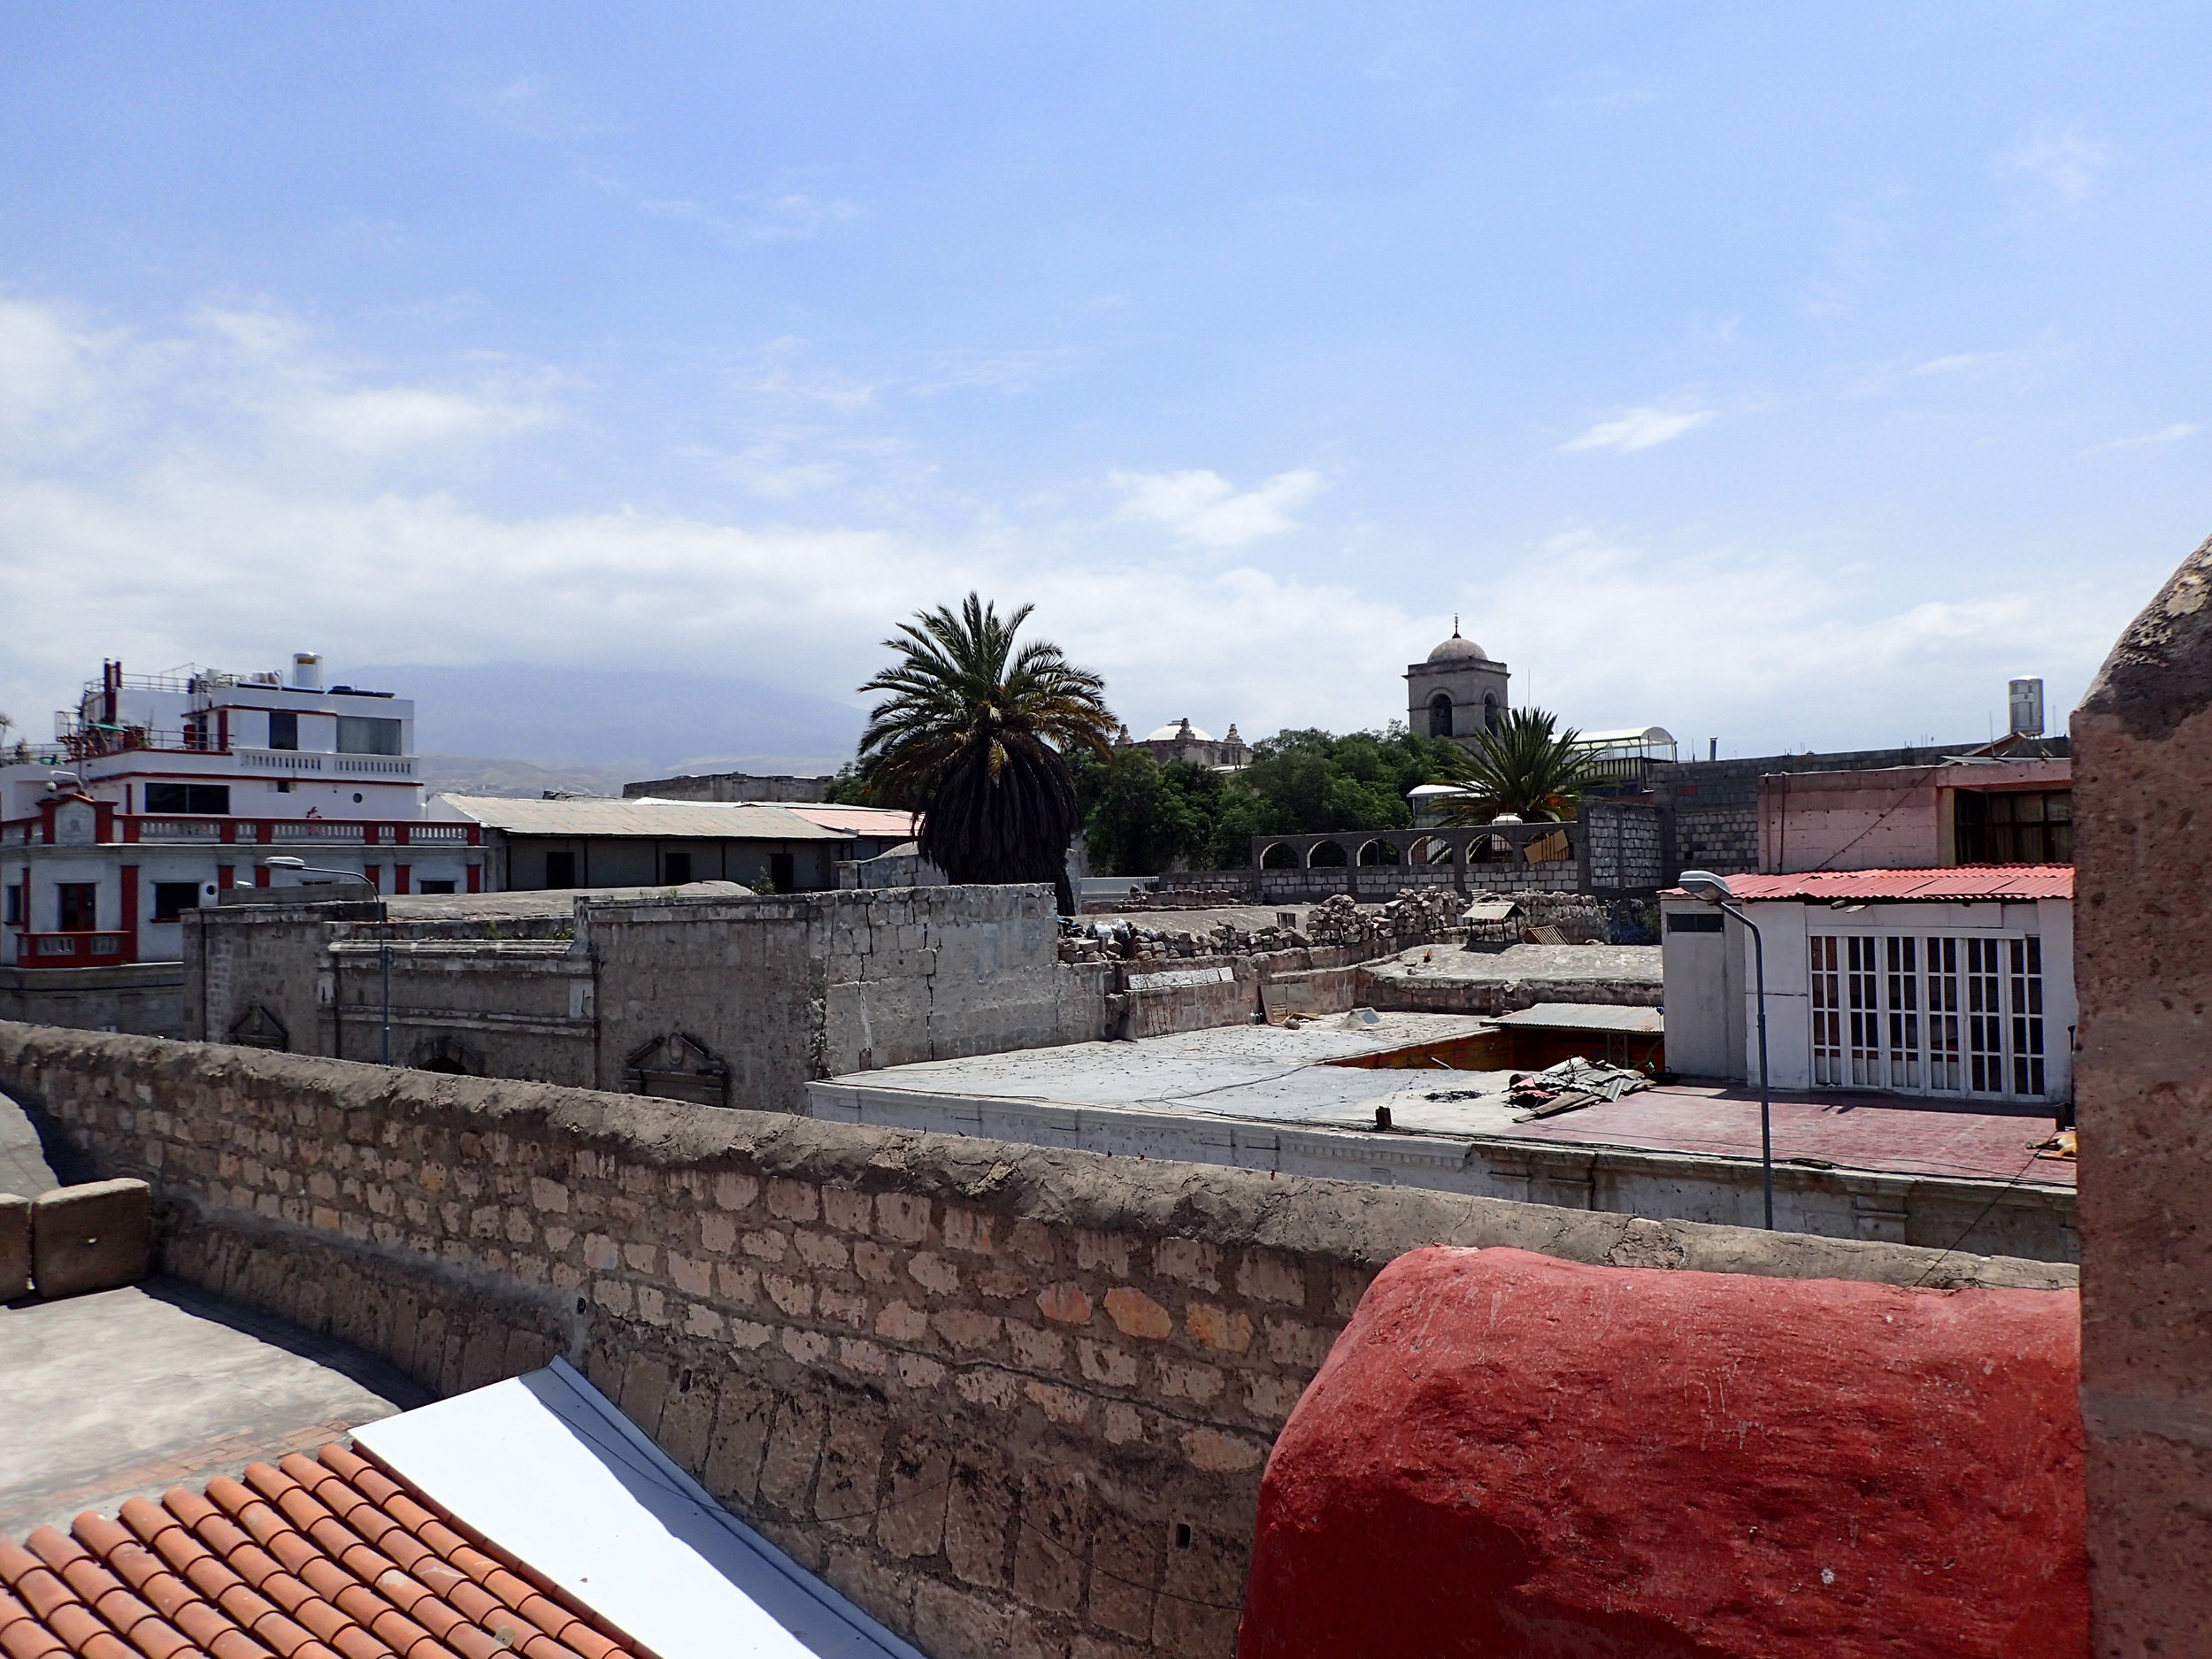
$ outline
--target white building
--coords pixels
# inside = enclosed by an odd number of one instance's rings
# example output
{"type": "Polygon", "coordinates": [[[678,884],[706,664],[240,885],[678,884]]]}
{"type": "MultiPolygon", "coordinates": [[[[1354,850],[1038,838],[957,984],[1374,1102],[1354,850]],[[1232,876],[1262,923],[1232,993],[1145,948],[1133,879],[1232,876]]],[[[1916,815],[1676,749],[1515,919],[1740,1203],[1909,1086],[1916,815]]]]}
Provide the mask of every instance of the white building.
{"type": "MultiPolygon", "coordinates": [[[[2041,864],[1730,876],[1736,902],[1763,934],[1770,1083],[1777,1090],[1863,1089],[1946,1100],[2055,1106],[2071,1099],[2071,1044],[2077,1017],[2072,971],[2072,867],[2041,864]]],[[[1678,1074],[1755,1082],[1758,1073],[1754,943],[1749,931],[1717,909],[1680,894],[1663,895],[1667,1063],[1678,1074]]]]}
{"type": "Polygon", "coordinates": [[[23,968],[84,968],[181,959],[180,915],[234,885],[290,884],[300,877],[271,870],[263,860],[285,854],[322,868],[360,874],[382,893],[474,892],[485,884],[481,829],[465,822],[426,822],[414,744],[414,704],[387,692],[323,685],[320,657],[299,653],[289,675],[196,671],[182,676],[133,676],[109,662],[73,710],[58,712],[52,745],[18,745],[0,759],[0,964],[23,968]]]}

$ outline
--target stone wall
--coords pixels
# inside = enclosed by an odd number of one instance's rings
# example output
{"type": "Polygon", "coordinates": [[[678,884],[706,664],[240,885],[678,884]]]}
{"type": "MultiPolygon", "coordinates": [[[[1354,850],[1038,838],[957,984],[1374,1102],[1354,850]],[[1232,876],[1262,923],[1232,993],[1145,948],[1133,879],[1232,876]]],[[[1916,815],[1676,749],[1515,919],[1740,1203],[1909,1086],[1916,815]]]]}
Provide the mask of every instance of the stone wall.
{"type": "Polygon", "coordinates": [[[687,774],[624,784],[623,798],[649,797],[694,802],[725,803],[750,802],[813,803],[823,802],[826,788],[834,780],[829,776],[761,775],[733,772],[718,774],[687,774]]]}
{"type": "Polygon", "coordinates": [[[2212,1622],[2212,541],[2193,552],[2116,646],[2073,720],[2078,892],[2075,972],[2080,1024],[2075,1087],[2081,1150],[2079,1211],[2083,1253],[2083,1402],[2086,1431],[2093,1650],[2100,1655],[2202,1652],[2212,1622]]]}
{"type": "Polygon", "coordinates": [[[156,962],[111,967],[44,969],[0,968],[0,1019],[173,1038],[185,1035],[184,972],[180,962],[156,962]]]}
{"type": "Polygon", "coordinates": [[[393,1062],[606,1089],[666,1092],[645,1072],[669,1073],[668,1087],[720,1090],[718,1103],[795,1110],[807,1078],[917,1061],[1097,1039],[1111,1029],[1110,972],[1061,965],[1052,889],[1032,886],[910,888],[786,895],[667,893],[577,897],[572,918],[379,923],[373,905],[250,906],[196,913],[187,931],[188,1029],[192,1035],[367,1061],[380,1057],[386,1002],[383,954],[389,949],[393,1062]]]}
{"type": "Polygon", "coordinates": [[[1272,1438],[1375,1272],[1424,1243],[1510,1244],[1573,1261],[1896,1283],[2066,1285],[2070,1270],[1892,1246],[1645,1221],[1498,1201],[1059,1152],[242,1049],[0,1025],[0,1087],[56,1122],[97,1175],[140,1175],[155,1184],[169,1271],[382,1355],[441,1393],[479,1386],[565,1354],[720,1501],[939,1659],[1020,1653],[1072,1659],[1232,1654],[1261,1469],[1272,1438]]]}

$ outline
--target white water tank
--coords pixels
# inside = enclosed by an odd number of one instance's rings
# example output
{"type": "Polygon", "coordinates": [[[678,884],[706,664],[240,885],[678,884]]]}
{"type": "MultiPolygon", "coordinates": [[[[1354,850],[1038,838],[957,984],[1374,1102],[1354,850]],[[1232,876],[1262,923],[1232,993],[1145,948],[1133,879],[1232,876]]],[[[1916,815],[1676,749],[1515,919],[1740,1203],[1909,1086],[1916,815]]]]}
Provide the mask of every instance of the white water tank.
{"type": "Polygon", "coordinates": [[[2008,685],[2009,732],[2016,736],[2040,736],[2045,730],[2044,683],[2040,678],[2012,680],[2008,685]]]}
{"type": "Polygon", "coordinates": [[[322,658],[319,654],[298,652],[293,657],[292,688],[319,692],[322,688],[322,658]]]}

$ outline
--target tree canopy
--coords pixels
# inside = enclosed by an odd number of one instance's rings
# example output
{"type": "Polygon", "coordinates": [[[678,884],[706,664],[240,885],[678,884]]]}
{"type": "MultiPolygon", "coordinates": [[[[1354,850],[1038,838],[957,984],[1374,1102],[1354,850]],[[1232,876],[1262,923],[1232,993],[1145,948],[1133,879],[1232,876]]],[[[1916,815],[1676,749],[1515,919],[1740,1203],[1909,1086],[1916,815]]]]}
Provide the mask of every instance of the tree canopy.
{"type": "Polygon", "coordinates": [[[1467,792],[1452,805],[1446,821],[1456,824],[1482,824],[1502,813],[1515,814],[1530,822],[1574,818],[1578,795],[1591,775],[1590,762],[1577,746],[1577,729],[1557,730],[1556,716],[1532,706],[1506,711],[1494,727],[1481,733],[1473,754],[1455,746],[1443,778],[1467,792]]]}
{"type": "Polygon", "coordinates": [[[884,643],[896,659],[860,688],[884,694],[860,740],[856,775],[868,801],[922,812],[919,849],[956,883],[1050,881],[1066,914],[1074,910],[1064,860],[1081,817],[1067,750],[1082,749],[1104,757],[1116,722],[1104,703],[1102,677],[1070,664],[1057,645],[1035,639],[1016,649],[1015,637],[1033,607],[1024,604],[1004,617],[972,592],[956,612],[948,607],[920,612],[884,643]]]}
{"type": "Polygon", "coordinates": [[[1144,875],[1171,868],[1239,868],[1248,862],[1251,836],[1405,827],[1411,822],[1407,791],[1438,779],[1458,749],[1449,740],[1420,738],[1395,722],[1385,731],[1335,734],[1314,729],[1286,731],[1253,744],[1253,762],[1240,772],[1224,774],[1183,762],[1161,765],[1141,749],[1117,749],[1105,758],[1083,758],[1077,773],[1087,845],[1094,868],[1103,873],[1144,875]]]}

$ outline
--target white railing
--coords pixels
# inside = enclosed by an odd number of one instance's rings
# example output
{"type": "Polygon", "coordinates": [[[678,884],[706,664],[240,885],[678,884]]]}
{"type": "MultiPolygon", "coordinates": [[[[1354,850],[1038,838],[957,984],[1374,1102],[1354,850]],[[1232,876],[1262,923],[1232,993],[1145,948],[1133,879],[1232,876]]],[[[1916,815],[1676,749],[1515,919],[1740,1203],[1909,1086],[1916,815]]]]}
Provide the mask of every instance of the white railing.
{"type": "Polygon", "coordinates": [[[275,821],[270,825],[271,840],[277,842],[297,841],[324,841],[368,843],[372,841],[368,826],[359,822],[306,819],[275,821]]]}
{"type": "Polygon", "coordinates": [[[297,751],[244,749],[234,751],[242,767],[251,770],[298,773],[319,772],[322,769],[322,756],[316,753],[302,753],[297,751]]]}
{"type": "Polygon", "coordinates": [[[199,818],[169,818],[140,817],[136,820],[137,839],[141,841],[213,841],[221,840],[223,826],[222,821],[199,818]]]}
{"type": "Polygon", "coordinates": [[[414,773],[414,761],[403,758],[380,758],[342,754],[333,757],[334,769],[343,773],[364,776],[411,777],[414,773]]]}

